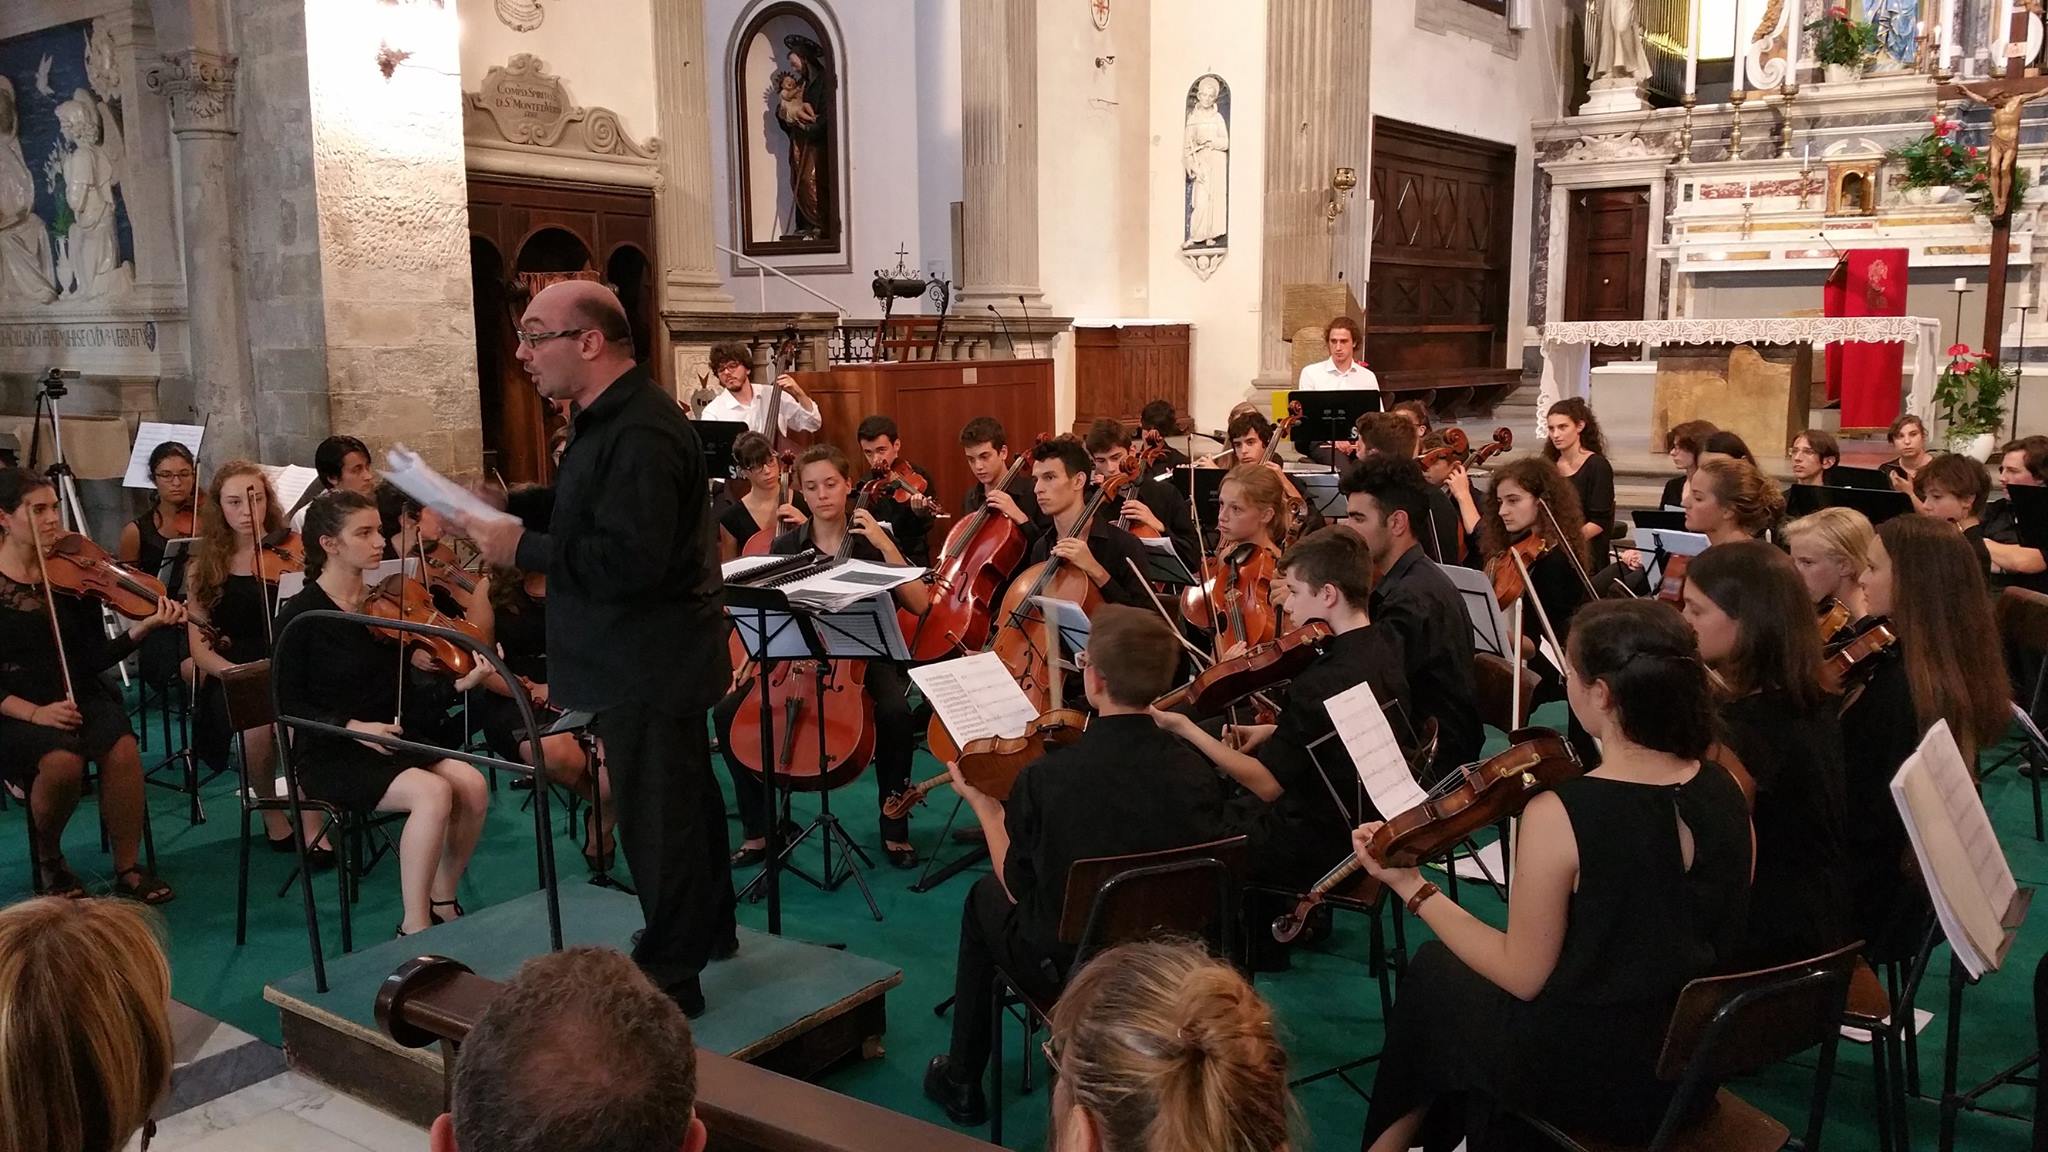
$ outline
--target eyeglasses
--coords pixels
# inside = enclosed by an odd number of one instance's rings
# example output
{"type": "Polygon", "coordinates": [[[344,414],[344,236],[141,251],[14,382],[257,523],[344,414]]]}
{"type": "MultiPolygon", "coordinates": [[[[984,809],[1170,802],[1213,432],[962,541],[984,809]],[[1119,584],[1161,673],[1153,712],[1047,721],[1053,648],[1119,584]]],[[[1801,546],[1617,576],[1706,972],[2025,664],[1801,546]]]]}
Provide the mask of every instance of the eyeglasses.
{"type": "Polygon", "coordinates": [[[1049,1067],[1056,1078],[1063,1077],[1063,1072],[1060,1060],[1054,1045],[1054,1037],[1049,1036],[1046,1040],[1041,1042],[1040,1049],[1049,1067]]]}
{"type": "Polygon", "coordinates": [[[190,470],[181,470],[177,471],[157,471],[152,474],[153,478],[161,482],[184,481],[188,482],[194,479],[194,472],[190,470]]]}
{"type": "Polygon", "coordinates": [[[514,334],[521,343],[530,348],[546,341],[564,337],[576,336],[593,329],[586,327],[537,332],[519,331],[514,334]]]}

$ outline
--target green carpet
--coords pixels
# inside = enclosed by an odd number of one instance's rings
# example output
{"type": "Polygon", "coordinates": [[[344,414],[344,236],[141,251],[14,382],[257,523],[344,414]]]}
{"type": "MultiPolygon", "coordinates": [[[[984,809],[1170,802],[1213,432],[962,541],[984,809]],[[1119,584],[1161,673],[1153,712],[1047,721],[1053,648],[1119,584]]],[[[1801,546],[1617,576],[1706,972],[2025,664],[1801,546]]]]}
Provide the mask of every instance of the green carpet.
{"type": "MultiPolygon", "coordinates": [[[[224,777],[205,788],[209,822],[188,827],[183,796],[153,788],[150,793],[161,872],[180,894],[164,909],[176,995],[180,1000],[274,1042],[279,1038],[276,1010],[262,1000],[263,986],[306,968],[309,960],[297,894],[274,898],[290,860],[255,845],[248,945],[234,947],[236,809],[231,781],[224,777]]],[[[876,923],[853,885],[823,894],[790,877],[784,883],[785,932],[794,939],[833,944],[903,971],[903,984],[891,992],[886,1057],[840,1068],[822,1079],[827,1087],[940,1123],[944,1117],[920,1097],[920,1077],[927,1058],[945,1048],[948,1024],[930,1009],[950,993],[961,903],[976,870],[922,895],[907,891],[913,876],[883,866],[867,874],[886,919],[876,923]]],[[[1378,1048],[1382,1033],[1376,990],[1362,959],[1366,938],[1362,921],[1339,915],[1336,935],[1320,949],[1298,952],[1292,971],[1260,978],[1259,987],[1275,1005],[1296,1070],[1303,1073],[1342,1063],[1378,1048]]],[[[2032,1051],[2032,970],[2048,945],[2047,915],[2037,910],[2004,970],[1967,993],[1961,1066],[1965,1083],[1982,1079],[2032,1051]]],[[[467,907],[480,911],[534,890],[532,818],[519,810],[526,793],[500,789],[462,896],[467,907]]],[[[2048,881],[2048,848],[2033,839],[2029,782],[2006,767],[1985,784],[1985,797],[2016,875],[2024,886],[2048,881]]],[[[1844,1043],[1830,1104],[1828,1146],[1844,1150],[1876,1147],[1868,1050],[1844,1043]]],[[[1300,1091],[1302,1149],[1355,1148],[1364,1116],[1363,1100],[1334,1077],[1300,1091]]],[[[1740,1094],[1801,1130],[1811,1081],[1811,1058],[1734,1086],[1740,1094]]],[[[395,862],[386,860],[366,882],[356,921],[360,948],[382,942],[399,919],[395,862]]],[[[1016,1058],[1012,1055],[1005,1137],[1014,1149],[1042,1146],[1047,1102],[1043,1084],[1028,1097],[1015,1093],[1016,1058]]],[[[98,849],[93,802],[88,800],[66,835],[69,859],[89,885],[105,886],[111,867],[98,849]]],[[[29,891],[20,809],[12,805],[0,817],[11,866],[0,871],[0,904],[23,898],[29,891]]],[[[858,841],[879,856],[872,782],[863,780],[835,795],[835,806],[858,841]]],[[[1957,1147],[1980,1149],[2024,1147],[2025,1125],[2008,1119],[1963,1116],[1957,1147]]],[[[1921,1036],[1920,1061],[1924,1090],[1938,1090],[1945,1021],[1938,1016],[1921,1036]]],[[[943,791],[916,817],[913,836],[929,852],[951,800],[943,791]]],[[[330,873],[316,885],[330,957],[339,951],[335,885],[330,873]]],[[[1915,1145],[1933,1147],[1936,1111],[1929,1100],[1909,1103],[1915,1145]]],[[[557,850],[565,885],[580,884],[583,866],[556,818],[557,850]]],[[[1502,923],[1502,907],[1488,892],[1463,885],[1460,899],[1491,922],[1502,923]]],[[[1920,1006],[1944,1010],[1946,953],[1938,959],[1920,1006]]],[[[2008,1087],[1991,1099],[2011,1112],[2031,1113],[2030,1093],[2008,1087]]],[[[763,905],[742,905],[742,925],[765,931],[763,905]]],[[[1562,726],[1561,706],[1551,705],[1537,718],[1562,726]]],[[[817,802],[799,800],[799,819],[808,819],[817,802]]],[[[921,752],[915,776],[937,770],[921,752]]],[[[803,857],[816,871],[816,845],[806,844],[803,857]]],[[[1013,1025],[1006,1033],[1013,1055],[1020,1039],[1013,1025]]],[[[1358,1078],[1369,1089],[1369,1066],[1358,1078]]]]}

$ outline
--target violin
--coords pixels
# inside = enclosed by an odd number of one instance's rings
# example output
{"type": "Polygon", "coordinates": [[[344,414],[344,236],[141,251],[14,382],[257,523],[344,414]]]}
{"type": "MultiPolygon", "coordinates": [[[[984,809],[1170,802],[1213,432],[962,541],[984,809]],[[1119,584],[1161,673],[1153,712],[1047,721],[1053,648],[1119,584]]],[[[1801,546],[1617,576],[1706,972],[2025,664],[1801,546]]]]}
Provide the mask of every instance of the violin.
{"type": "Polygon", "coordinates": [[[1898,638],[1883,618],[1868,623],[1849,640],[1829,651],[1824,660],[1825,676],[1845,695],[1845,703],[1852,689],[1858,689],[1865,683],[1886,654],[1895,650],[1898,638]]]}
{"type": "Polygon", "coordinates": [[[1217,649],[1226,650],[1235,645],[1249,648],[1274,638],[1276,627],[1275,611],[1270,598],[1270,586],[1277,573],[1277,558],[1271,550],[1249,541],[1221,547],[1217,556],[1204,559],[1202,583],[1182,590],[1183,618],[1197,628],[1214,631],[1217,649]]]}
{"type": "MultiPolygon", "coordinates": [[[[45,544],[42,570],[51,588],[75,597],[96,600],[124,618],[141,620],[154,615],[168,594],[164,584],[153,576],[114,560],[111,555],[89,538],[78,532],[61,532],[45,544]]],[[[189,622],[218,650],[226,648],[227,640],[213,625],[192,618],[189,622]]]]}
{"type": "Polygon", "coordinates": [[[1254,646],[1232,659],[1216,662],[1188,683],[1154,700],[1151,707],[1164,711],[1186,709],[1199,718],[1218,715],[1242,699],[1294,678],[1314,661],[1335,634],[1327,623],[1318,619],[1277,638],[1254,646]]]}
{"type": "MultiPolygon", "coordinates": [[[[970,786],[999,801],[1006,800],[1022,768],[1042,758],[1050,748],[1073,743],[1087,727],[1088,714],[1075,709],[1059,708],[1036,717],[1018,737],[983,737],[960,747],[955,763],[970,786]]],[[[881,812],[888,819],[902,819],[921,804],[933,790],[950,782],[951,773],[941,773],[917,783],[884,801],[881,812]]]]}
{"type": "MultiPolygon", "coordinates": [[[[1386,821],[1375,833],[1368,850],[1388,866],[1407,868],[1446,852],[1481,829],[1518,815],[1537,793],[1583,774],[1584,770],[1568,742],[1551,729],[1529,728],[1510,733],[1511,747],[1489,759],[1448,772],[1431,790],[1423,803],[1386,821]]],[[[1285,944],[1298,936],[1308,916],[1333,890],[1364,869],[1355,852],[1313,884],[1291,911],[1276,919],[1271,926],[1274,937],[1285,944]]]]}
{"type": "Polygon", "coordinates": [[[442,539],[423,543],[419,551],[428,572],[438,574],[443,580],[456,586],[465,596],[475,593],[478,581],[458,562],[455,549],[442,539]]]}
{"type": "MultiPolygon", "coordinates": [[[[384,619],[435,626],[463,634],[481,647],[488,643],[479,627],[468,621],[444,615],[436,608],[428,585],[396,572],[371,588],[362,606],[363,613],[384,619]]],[[[371,627],[375,634],[405,646],[424,650],[437,670],[459,678],[474,670],[476,656],[470,649],[444,637],[426,635],[400,629],[371,627]]]]}
{"type": "Polygon", "coordinates": [[[870,482],[880,484],[879,492],[892,498],[898,503],[909,505],[920,510],[941,513],[941,505],[928,494],[928,482],[907,460],[899,458],[887,467],[875,469],[870,482]]]}
{"type": "Polygon", "coordinates": [[[302,541],[298,533],[287,531],[273,543],[267,538],[259,543],[254,553],[254,574],[267,584],[277,585],[285,573],[304,571],[305,563],[302,541]]]}
{"type": "Polygon", "coordinates": [[[1818,629],[1824,643],[1830,640],[1852,623],[1851,613],[1849,608],[1833,595],[1823,597],[1817,606],[1818,629]]]}
{"type": "MultiPolygon", "coordinates": [[[[876,738],[873,701],[865,690],[866,661],[854,659],[788,661],[775,666],[765,685],[769,714],[777,718],[775,731],[780,743],[773,756],[773,771],[782,787],[794,791],[828,791],[841,786],[861,774],[873,757],[876,738]]],[[[761,724],[763,686],[757,679],[747,692],[734,719],[726,749],[741,765],[760,775],[771,768],[763,759],[761,724]]],[[[834,558],[844,562],[854,545],[856,516],[880,491],[879,481],[862,485],[847,516],[834,558]]]]}
{"type": "Polygon", "coordinates": [[[1661,574],[1660,583],[1654,598],[1682,608],[1686,577],[1692,557],[1673,555],[1665,558],[1661,574]]]}
{"type": "Polygon", "coordinates": [[[1533,564],[1553,546],[1539,532],[1533,530],[1521,539],[1487,560],[1484,569],[1491,582],[1497,605],[1504,610],[1522,598],[1528,590],[1521,569],[1533,564]],[[1510,556],[1511,552],[1520,556],[1522,562],[1519,567],[1510,556]]]}
{"type": "MultiPolygon", "coordinates": [[[[1021,528],[1008,518],[984,505],[955,525],[948,534],[931,572],[931,602],[922,617],[903,611],[898,616],[913,656],[918,662],[939,659],[958,651],[978,650],[988,641],[997,590],[1024,556],[1027,548],[1021,528]]],[[[1018,453],[990,490],[1006,490],[1027,467],[1028,453],[1018,453]]],[[[1039,443],[1050,438],[1040,434],[1039,443]]]]}

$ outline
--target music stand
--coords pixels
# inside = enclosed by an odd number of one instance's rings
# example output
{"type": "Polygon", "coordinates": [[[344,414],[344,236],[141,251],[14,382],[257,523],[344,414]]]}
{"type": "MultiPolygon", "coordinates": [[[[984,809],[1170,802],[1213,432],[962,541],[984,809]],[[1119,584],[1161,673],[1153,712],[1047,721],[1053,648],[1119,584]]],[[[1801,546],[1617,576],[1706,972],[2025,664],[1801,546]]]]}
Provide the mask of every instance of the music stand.
{"type": "Polygon", "coordinates": [[[736,468],[733,451],[736,439],[748,430],[748,424],[743,421],[709,420],[695,420],[693,425],[701,444],[708,476],[715,480],[732,476],[736,468]]]}
{"type": "Polygon", "coordinates": [[[2004,490],[2013,510],[2016,528],[2022,545],[2048,552],[2048,487],[2029,485],[2011,485],[2004,490]]]}
{"type": "MultiPolygon", "coordinates": [[[[1888,473],[1880,469],[1875,469],[1838,465],[1823,472],[1823,482],[1825,486],[1880,491],[1893,491],[1888,473]]],[[[1802,485],[1794,487],[1807,487],[1802,485]]]]}
{"type": "Polygon", "coordinates": [[[1294,482],[1308,504],[1326,519],[1334,521],[1343,519],[1348,511],[1346,498],[1339,492],[1340,476],[1336,471],[1318,471],[1314,472],[1288,472],[1288,478],[1294,482]]]}
{"type": "Polygon", "coordinates": [[[1180,587],[1191,585],[1199,582],[1174,548],[1172,540],[1166,537],[1139,537],[1144,563],[1140,574],[1146,581],[1180,587]]]}
{"type": "MultiPolygon", "coordinates": [[[[1860,488],[1802,485],[1789,487],[1786,494],[1788,513],[1793,519],[1827,507],[1845,507],[1862,513],[1874,527],[1896,516],[1914,512],[1911,498],[1887,487],[1883,491],[1860,488]]],[[[2015,504],[2016,513],[2020,505],[2015,504]]]]}
{"type": "Polygon", "coordinates": [[[1513,652],[1508,630],[1494,594],[1490,578],[1484,571],[1460,566],[1437,564],[1438,568],[1458,591],[1472,627],[1475,652],[1491,655],[1513,662],[1520,655],[1513,652]]]}
{"type": "Polygon", "coordinates": [[[1633,528],[1673,532],[1686,532],[1684,512],[1645,509],[1630,512],[1629,519],[1633,528]]]}
{"type": "Polygon", "coordinates": [[[1640,524],[1633,529],[1633,540],[1638,551],[1645,554],[1644,569],[1646,581],[1654,588],[1661,585],[1664,563],[1670,558],[1696,556],[1710,546],[1708,538],[1703,534],[1686,531],[1650,527],[1640,524]]]}
{"type": "Polygon", "coordinates": [[[1189,464],[1176,466],[1173,470],[1172,483],[1176,490],[1184,495],[1190,492],[1192,486],[1194,506],[1199,525],[1205,533],[1215,533],[1220,503],[1220,486],[1229,469],[1221,468],[1206,468],[1189,464]]]}
{"type": "Polygon", "coordinates": [[[1377,412],[1383,409],[1382,393],[1376,389],[1307,391],[1297,390],[1288,393],[1288,404],[1300,403],[1303,415],[1293,431],[1292,443],[1300,454],[1314,458],[1313,446],[1354,439],[1356,421],[1367,412],[1377,412]]]}

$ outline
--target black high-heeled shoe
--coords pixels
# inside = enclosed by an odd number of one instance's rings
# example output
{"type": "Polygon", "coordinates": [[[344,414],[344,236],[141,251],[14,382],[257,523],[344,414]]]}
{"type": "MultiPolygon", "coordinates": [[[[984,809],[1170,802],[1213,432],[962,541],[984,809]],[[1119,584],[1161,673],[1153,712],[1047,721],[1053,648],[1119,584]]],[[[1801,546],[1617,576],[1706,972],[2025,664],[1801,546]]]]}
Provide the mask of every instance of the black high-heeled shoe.
{"type": "Polygon", "coordinates": [[[458,900],[436,901],[430,901],[430,918],[433,924],[438,925],[447,923],[466,914],[458,900]],[[455,913],[454,917],[445,918],[432,910],[441,907],[448,907],[453,908],[455,913]]]}

